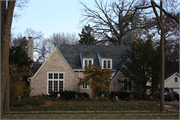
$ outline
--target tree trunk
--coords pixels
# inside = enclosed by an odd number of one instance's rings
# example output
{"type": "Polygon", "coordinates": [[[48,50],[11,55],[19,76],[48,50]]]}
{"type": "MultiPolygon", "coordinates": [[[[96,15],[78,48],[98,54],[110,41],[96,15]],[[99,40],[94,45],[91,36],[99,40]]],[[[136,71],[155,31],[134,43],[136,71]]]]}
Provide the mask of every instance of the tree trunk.
{"type": "Polygon", "coordinates": [[[7,5],[6,6],[6,1],[2,1],[0,2],[1,6],[1,116],[0,116],[1,118],[3,113],[9,112],[9,49],[10,45],[11,27],[12,21],[14,8],[15,4],[15,1],[8,1],[7,5]]]}
{"type": "Polygon", "coordinates": [[[152,0],[151,3],[153,7],[154,12],[156,16],[157,20],[161,30],[161,82],[160,87],[161,85],[160,99],[161,97],[160,104],[160,111],[165,111],[164,104],[164,84],[165,68],[165,61],[164,44],[165,34],[165,30],[163,25],[162,14],[163,11],[162,6],[162,0],[160,0],[160,17],[159,17],[157,12],[155,8],[155,4],[154,0],[152,0]]]}
{"type": "Polygon", "coordinates": [[[160,21],[162,25],[161,30],[161,98],[162,98],[160,103],[161,109],[160,107],[160,111],[165,111],[164,102],[164,85],[165,71],[165,53],[164,46],[165,32],[163,25],[163,21],[162,14],[163,10],[162,12],[162,0],[160,0],[160,8],[161,6],[160,11],[160,21]]]}

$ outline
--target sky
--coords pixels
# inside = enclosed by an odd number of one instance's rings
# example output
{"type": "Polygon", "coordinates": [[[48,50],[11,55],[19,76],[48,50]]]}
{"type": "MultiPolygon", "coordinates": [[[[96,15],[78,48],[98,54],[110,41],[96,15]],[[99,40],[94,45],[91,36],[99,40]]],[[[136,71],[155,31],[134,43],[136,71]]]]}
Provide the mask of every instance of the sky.
{"type": "MultiPolygon", "coordinates": [[[[30,28],[38,32],[40,31],[44,34],[44,38],[47,38],[54,33],[56,33],[60,32],[60,33],[64,32],[65,34],[70,33],[75,33],[78,38],[78,33],[81,33],[82,27],[85,24],[80,24],[80,20],[82,19],[81,13],[82,15],[82,10],[83,6],[81,5],[79,0],[30,0],[26,7],[22,8],[22,11],[21,9],[15,8],[14,12],[21,15],[17,18],[13,18],[12,27],[12,32],[13,36],[15,36],[20,33],[23,35],[25,30],[28,28],[30,28]]],[[[91,8],[95,7],[94,6],[94,1],[92,0],[83,0],[81,1],[90,7],[91,8]]]]}

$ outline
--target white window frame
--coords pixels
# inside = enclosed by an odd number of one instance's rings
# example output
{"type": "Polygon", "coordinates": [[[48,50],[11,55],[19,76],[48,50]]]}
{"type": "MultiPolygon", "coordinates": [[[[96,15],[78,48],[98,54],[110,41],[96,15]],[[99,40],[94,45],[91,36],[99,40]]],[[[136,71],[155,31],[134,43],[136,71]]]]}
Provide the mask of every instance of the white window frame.
{"type": "Polygon", "coordinates": [[[106,69],[112,69],[112,59],[102,59],[102,67],[100,68],[104,69],[104,61],[106,61],[106,69]],[[108,61],[110,61],[110,68],[108,68],[108,61]]]}
{"type": "Polygon", "coordinates": [[[82,89],[88,89],[88,85],[87,84],[83,84],[82,87],[82,89]],[[86,87],[85,88],[85,86],[86,86],[86,87]]]}
{"type": "MultiPolygon", "coordinates": [[[[123,89],[125,92],[133,92],[133,81],[131,80],[131,84],[132,84],[132,91],[129,91],[129,85],[127,85],[127,90],[124,90],[124,86],[125,86],[124,82],[123,82],[123,89]]],[[[128,78],[123,78],[123,81],[124,81],[124,79],[127,79],[127,82],[129,82],[129,79],[128,78]]]]}
{"type": "Polygon", "coordinates": [[[63,90],[64,92],[65,78],[65,72],[47,72],[47,94],[49,95],[48,91],[49,89],[49,81],[52,81],[52,91],[54,91],[54,81],[58,81],[58,90],[56,91],[59,91],[59,81],[63,81],[63,90]],[[58,74],[58,79],[54,79],[54,74],[58,73],[56,74],[58,74]],[[59,78],[59,74],[63,74],[63,79],[61,79],[59,78]],[[49,74],[52,73],[52,79],[49,79],[49,74]]]}
{"type": "Polygon", "coordinates": [[[87,65],[89,65],[89,61],[91,60],[91,65],[95,63],[94,62],[93,58],[83,58],[83,68],[85,68],[85,62],[87,59],[87,65]]]}

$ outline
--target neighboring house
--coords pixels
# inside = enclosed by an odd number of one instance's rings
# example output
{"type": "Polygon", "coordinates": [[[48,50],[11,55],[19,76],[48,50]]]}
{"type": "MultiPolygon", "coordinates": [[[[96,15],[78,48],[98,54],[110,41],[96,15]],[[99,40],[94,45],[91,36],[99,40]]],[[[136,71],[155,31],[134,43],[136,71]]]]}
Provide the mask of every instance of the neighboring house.
{"type": "Polygon", "coordinates": [[[129,81],[126,77],[125,79],[122,74],[118,69],[122,67],[124,63],[124,62],[121,58],[121,56],[127,52],[127,49],[131,49],[129,47],[125,46],[109,46],[87,45],[62,45],[58,48],[55,48],[43,64],[35,64],[34,63],[32,72],[35,74],[32,77],[28,79],[30,83],[30,87],[31,91],[30,96],[34,96],[44,94],[48,94],[52,91],[63,91],[65,90],[70,91],[85,92],[89,94],[91,97],[92,90],[90,86],[86,85],[78,86],[79,78],[81,78],[84,76],[83,72],[85,71],[84,66],[91,64],[95,64],[93,65],[99,67],[102,69],[104,68],[111,69],[112,73],[112,80],[111,85],[109,91],[119,91],[123,90],[128,91],[133,91],[132,84],[130,85],[124,85],[129,81]],[[122,83],[118,82],[118,80],[123,80],[126,82],[122,83]],[[115,84],[112,83],[115,82],[115,84]]]}
{"type": "Polygon", "coordinates": [[[171,91],[175,91],[179,93],[180,95],[180,80],[179,67],[179,63],[173,63],[168,69],[168,71],[166,73],[164,85],[164,87],[167,87],[171,89],[171,91]]]}

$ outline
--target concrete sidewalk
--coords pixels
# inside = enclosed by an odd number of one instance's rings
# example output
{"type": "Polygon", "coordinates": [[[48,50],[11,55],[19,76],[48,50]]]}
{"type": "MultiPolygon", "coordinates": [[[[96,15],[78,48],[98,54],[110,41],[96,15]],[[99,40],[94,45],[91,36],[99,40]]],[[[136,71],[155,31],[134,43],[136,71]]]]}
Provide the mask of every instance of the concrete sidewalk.
{"type": "Polygon", "coordinates": [[[37,114],[42,113],[68,113],[66,114],[73,113],[137,113],[141,112],[142,113],[155,112],[154,110],[150,110],[146,111],[145,110],[141,111],[139,110],[135,110],[133,111],[13,111],[9,112],[10,114],[13,113],[39,113],[37,114]]]}
{"type": "MultiPolygon", "coordinates": [[[[8,113],[11,114],[16,114],[20,113],[35,114],[46,114],[44,113],[53,114],[106,114],[104,113],[113,114],[121,114],[128,113],[126,114],[130,113],[132,114],[135,113],[147,113],[151,112],[154,113],[159,112],[161,111],[149,110],[148,111],[142,110],[135,110],[133,111],[12,111],[8,113]]],[[[179,112],[179,110],[175,110],[167,109],[169,111],[175,112],[179,112]]]]}

